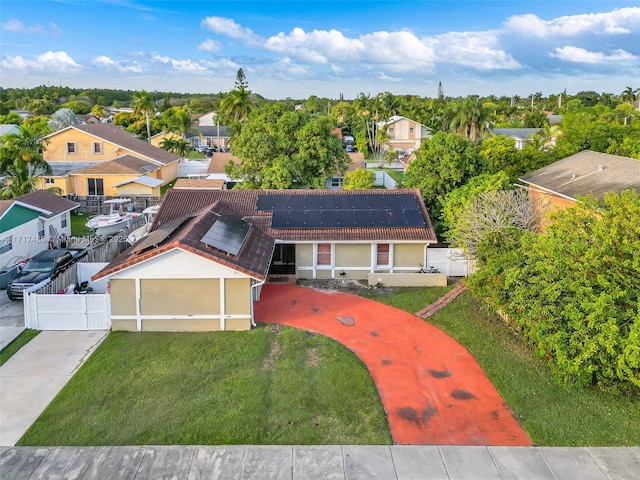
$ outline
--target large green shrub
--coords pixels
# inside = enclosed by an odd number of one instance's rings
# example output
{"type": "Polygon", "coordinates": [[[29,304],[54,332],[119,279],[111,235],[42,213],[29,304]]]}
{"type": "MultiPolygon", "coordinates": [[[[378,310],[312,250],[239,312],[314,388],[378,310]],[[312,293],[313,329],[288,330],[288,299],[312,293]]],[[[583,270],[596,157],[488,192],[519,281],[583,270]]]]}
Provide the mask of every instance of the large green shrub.
{"type": "Polygon", "coordinates": [[[625,191],[621,195],[607,194],[600,206],[589,200],[555,213],[545,234],[523,233],[518,248],[507,252],[495,251],[493,256],[486,256],[480,271],[470,283],[474,291],[494,308],[504,311],[515,327],[538,353],[553,363],[560,378],[568,384],[589,385],[635,390],[640,388],[640,202],[637,191],[625,191]]]}

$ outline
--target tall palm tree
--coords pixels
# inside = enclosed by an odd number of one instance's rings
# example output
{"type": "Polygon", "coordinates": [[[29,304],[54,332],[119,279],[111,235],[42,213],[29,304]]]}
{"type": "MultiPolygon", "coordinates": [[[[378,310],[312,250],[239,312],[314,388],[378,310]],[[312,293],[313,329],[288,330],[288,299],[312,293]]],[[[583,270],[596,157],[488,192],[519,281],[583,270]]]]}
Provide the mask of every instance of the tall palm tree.
{"type": "Polygon", "coordinates": [[[169,129],[172,132],[178,135],[183,139],[186,139],[187,133],[192,133],[200,135],[200,133],[197,129],[193,127],[190,111],[186,108],[173,108],[167,120],[169,129]]]}
{"type": "Polygon", "coordinates": [[[485,123],[489,117],[488,112],[481,103],[478,98],[467,98],[461,102],[453,103],[451,107],[451,111],[453,115],[451,122],[451,129],[460,135],[472,141],[477,141],[480,137],[480,132],[485,128],[485,123]]]}
{"type": "MultiPolygon", "coordinates": [[[[40,176],[45,175],[50,175],[52,171],[50,166],[43,158],[42,153],[46,146],[38,129],[24,125],[20,127],[20,133],[5,135],[0,144],[0,169],[8,178],[7,184],[0,192],[0,197],[4,199],[14,198],[37,189],[40,176]]],[[[55,192],[60,189],[53,188],[48,190],[55,192]]]]}
{"type": "Polygon", "coordinates": [[[232,91],[220,102],[220,108],[225,116],[230,120],[235,120],[242,121],[247,119],[253,107],[251,97],[251,92],[243,87],[240,87],[232,91]]]}
{"type": "Polygon", "coordinates": [[[143,90],[139,92],[134,92],[133,97],[132,105],[136,114],[143,113],[145,114],[146,123],[147,131],[147,142],[150,142],[151,133],[150,124],[150,115],[155,113],[155,108],[152,97],[150,93],[143,90]]]}

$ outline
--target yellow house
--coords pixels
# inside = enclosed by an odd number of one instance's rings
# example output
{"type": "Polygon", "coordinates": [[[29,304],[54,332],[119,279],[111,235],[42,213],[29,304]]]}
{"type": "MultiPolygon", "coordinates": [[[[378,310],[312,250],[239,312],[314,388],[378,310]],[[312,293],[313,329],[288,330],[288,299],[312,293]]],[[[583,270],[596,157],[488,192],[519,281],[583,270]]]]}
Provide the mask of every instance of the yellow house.
{"type": "Polygon", "coordinates": [[[150,139],[150,144],[158,148],[162,148],[160,146],[162,142],[165,138],[170,138],[174,140],[181,140],[182,138],[178,135],[172,132],[161,132],[152,136],[150,139]]]}
{"type": "MultiPolygon", "coordinates": [[[[179,157],[173,154],[139,139],[134,135],[120,127],[110,124],[87,124],[70,126],[45,137],[47,148],[43,154],[44,160],[48,162],[52,169],[52,175],[42,178],[40,188],[58,187],[63,195],[74,194],[80,196],[92,195],[111,196],[118,196],[118,186],[129,185],[133,179],[140,177],[149,177],[157,181],[142,180],[142,184],[135,182],[142,194],[147,194],[177,178],[179,157]]],[[[131,187],[125,187],[131,193],[131,187]]]]}

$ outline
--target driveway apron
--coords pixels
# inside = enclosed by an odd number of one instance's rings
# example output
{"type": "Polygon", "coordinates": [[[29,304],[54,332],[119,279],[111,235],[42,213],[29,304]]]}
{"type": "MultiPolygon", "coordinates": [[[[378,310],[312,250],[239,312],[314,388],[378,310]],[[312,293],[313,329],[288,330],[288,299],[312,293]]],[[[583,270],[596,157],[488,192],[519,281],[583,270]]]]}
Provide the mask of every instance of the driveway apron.
{"type": "Polygon", "coordinates": [[[521,428],[502,398],[470,353],[444,332],[412,314],[355,295],[280,284],[266,284],[263,288],[261,299],[255,306],[255,316],[258,322],[283,324],[319,333],[336,340],[354,352],[366,365],[376,386],[387,415],[393,440],[396,444],[481,445],[528,446],[532,442],[521,428]]]}

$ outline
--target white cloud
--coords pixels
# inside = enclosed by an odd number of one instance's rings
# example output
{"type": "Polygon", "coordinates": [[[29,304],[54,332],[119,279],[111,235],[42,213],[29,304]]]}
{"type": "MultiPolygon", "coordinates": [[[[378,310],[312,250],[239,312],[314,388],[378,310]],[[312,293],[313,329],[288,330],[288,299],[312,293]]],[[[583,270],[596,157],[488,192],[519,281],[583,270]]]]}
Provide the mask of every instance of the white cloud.
{"type": "Polygon", "coordinates": [[[613,10],[609,12],[563,16],[548,21],[544,20],[533,14],[518,15],[510,17],[505,23],[505,29],[512,32],[531,35],[542,38],[552,36],[575,36],[581,34],[598,34],[619,35],[631,33],[640,29],[640,7],[630,7],[613,10]]]}
{"type": "Polygon", "coordinates": [[[213,52],[220,50],[220,44],[211,39],[207,38],[197,46],[198,50],[204,51],[213,52]]]}
{"type": "Polygon", "coordinates": [[[92,60],[92,63],[98,67],[109,68],[115,68],[118,72],[123,73],[141,73],[144,71],[141,65],[134,61],[130,62],[118,62],[114,60],[107,56],[98,56],[92,60]]]}
{"type": "Polygon", "coordinates": [[[499,31],[485,31],[483,32],[453,32],[435,36],[433,50],[437,53],[437,63],[459,65],[482,71],[495,70],[513,70],[522,68],[522,65],[503,49],[499,48],[499,31]]]}
{"type": "Polygon", "coordinates": [[[7,55],[0,63],[3,68],[10,70],[15,70],[23,72],[34,71],[47,71],[62,72],[71,71],[79,69],[82,66],[78,64],[65,52],[61,51],[55,52],[49,51],[37,56],[32,60],[25,59],[21,56],[15,56],[7,55]]]}
{"type": "Polygon", "coordinates": [[[56,24],[52,22],[47,23],[45,27],[39,24],[35,24],[27,25],[22,21],[15,19],[11,19],[2,23],[0,26],[3,31],[14,33],[37,33],[57,35],[61,33],[61,29],[56,24]]]}
{"type": "Polygon", "coordinates": [[[167,56],[162,56],[155,52],[151,54],[151,60],[155,62],[161,63],[166,65],[170,65],[173,69],[180,72],[191,73],[207,73],[207,68],[199,63],[188,59],[181,60],[179,59],[174,59],[167,56]]]}
{"type": "Polygon", "coordinates": [[[592,52],[582,48],[574,46],[566,46],[562,47],[556,48],[554,52],[549,53],[550,57],[559,59],[565,61],[577,63],[598,64],[602,63],[621,62],[634,61],[640,58],[624,50],[620,49],[614,50],[608,55],[602,52],[592,52]]]}
{"type": "Polygon", "coordinates": [[[231,38],[241,40],[248,44],[256,43],[260,41],[260,37],[251,30],[243,27],[237,23],[232,19],[221,17],[213,16],[211,17],[206,17],[202,22],[202,26],[217,34],[227,36],[231,38]]]}

